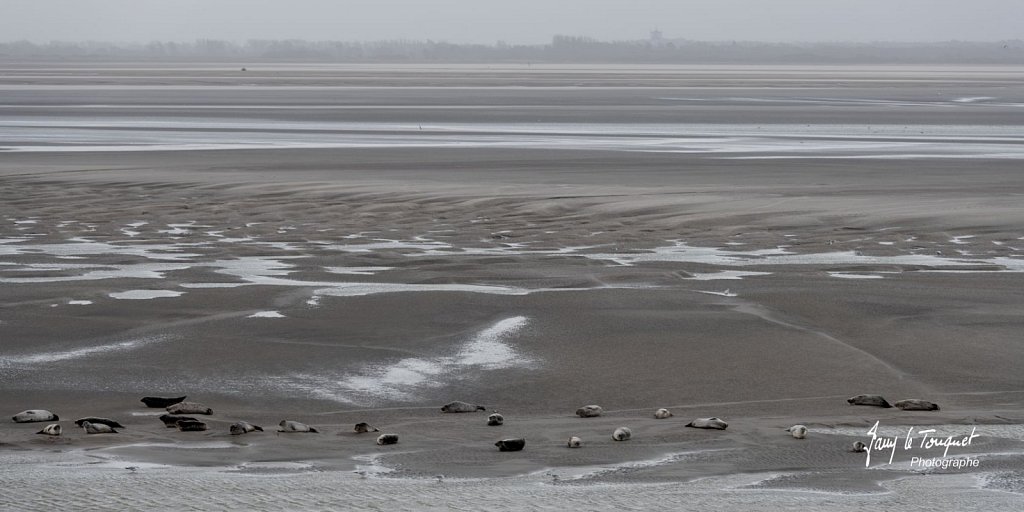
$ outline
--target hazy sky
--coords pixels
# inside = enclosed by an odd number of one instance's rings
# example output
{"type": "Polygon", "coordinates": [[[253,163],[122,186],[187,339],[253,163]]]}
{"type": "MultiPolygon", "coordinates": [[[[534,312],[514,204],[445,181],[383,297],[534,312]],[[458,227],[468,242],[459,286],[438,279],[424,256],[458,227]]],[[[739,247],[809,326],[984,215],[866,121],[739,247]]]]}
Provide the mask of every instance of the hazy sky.
{"type": "Polygon", "coordinates": [[[7,0],[0,0],[0,41],[24,40],[181,41],[210,38],[244,41],[250,39],[367,40],[404,39],[492,43],[501,40],[512,43],[545,43],[557,34],[588,36],[607,40],[642,39],[655,27],[668,36],[700,40],[818,41],[923,41],[1024,39],[1024,0],[503,0],[7,0]]]}

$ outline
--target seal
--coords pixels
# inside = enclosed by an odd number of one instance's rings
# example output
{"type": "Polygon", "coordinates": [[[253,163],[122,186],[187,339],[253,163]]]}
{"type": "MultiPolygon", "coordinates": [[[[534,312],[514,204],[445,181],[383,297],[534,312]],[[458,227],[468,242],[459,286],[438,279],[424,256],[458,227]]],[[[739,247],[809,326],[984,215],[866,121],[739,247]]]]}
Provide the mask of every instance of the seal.
{"type": "Polygon", "coordinates": [[[381,434],[376,440],[377,445],[387,445],[396,444],[398,441],[398,435],[394,434],[381,434]]]}
{"type": "Polygon", "coordinates": [[[97,434],[114,433],[118,433],[115,429],[107,425],[103,424],[93,424],[87,421],[82,423],[81,427],[85,430],[86,434],[97,434]]]}
{"type": "Polygon", "coordinates": [[[165,414],[158,417],[164,423],[165,427],[170,428],[175,428],[177,421],[182,420],[200,421],[197,419],[192,417],[175,415],[165,414]]]}
{"type": "Polygon", "coordinates": [[[279,424],[278,432],[285,433],[319,433],[316,429],[300,422],[287,420],[282,420],[279,424]]]}
{"type": "Polygon", "coordinates": [[[203,431],[207,430],[207,424],[201,421],[195,420],[180,420],[176,422],[176,426],[178,430],[184,432],[203,431]]]}
{"type": "Polygon", "coordinates": [[[498,450],[504,452],[509,451],[521,451],[525,446],[525,439],[521,438],[513,438],[509,439],[503,439],[496,442],[495,445],[500,449],[498,450]]]}
{"type": "Polygon", "coordinates": [[[113,428],[126,428],[118,422],[107,418],[95,417],[84,417],[74,421],[75,425],[81,427],[83,423],[87,421],[94,424],[104,424],[109,426],[113,428]]]}
{"type": "Polygon", "coordinates": [[[867,452],[867,445],[861,441],[857,441],[853,443],[850,449],[851,452],[858,453],[867,452]]]}
{"type": "Polygon", "coordinates": [[[58,424],[49,424],[42,429],[36,434],[40,434],[52,436],[60,436],[62,432],[62,427],[58,424]]]}
{"type": "Polygon", "coordinates": [[[597,417],[601,416],[603,413],[603,408],[597,405],[587,405],[577,409],[575,413],[577,416],[582,418],[597,417]]]}
{"type": "Polygon", "coordinates": [[[49,421],[59,421],[59,417],[55,414],[47,410],[40,410],[25,410],[13,416],[12,421],[19,423],[40,422],[49,421]]]}
{"type": "Polygon", "coordinates": [[[180,402],[165,407],[169,414],[194,414],[211,415],[214,413],[212,409],[202,404],[194,402],[180,402]]]}
{"type": "Polygon", "coordinates": [[[582,442],[580,438],[575,436],[573,436],[568,439],[567,446],[570,448],[578,448],[581,446],[582,442]]]}
{"type": "Polygon", "coordinates": [[[229,428],[230,435],[240,435],[255,431],[263,432],[263,429],[259,426],[248,423],[243,421],[233,423],[229,428]]]}
{"type": "Polygon", "coordinates": [[[460,413],[469,412],[486,411],[486,407],[459,401],[454,401],[442,406],[441,411],[445,413],[460,413]]]}
{"type": "Polygon", "coordinates": [[[872,395],[862,394],[847,399],[847,402],[852,405],[876,406],[879,407],[888,408],[893,407],[880,395],[872,395]]]}
{"type": "Polygon", "coordinates": [[[488,417],[487,424],[489,426],[499,426],[503,425],[504,419],[502,415],[498,413],[493,413],[488,417]]]}
{"type": "Polygon", "coordinates": [[[661,408],[655,411],[654,416],[657,419],[664,419],[674,416],[669,410],[664,408],[661,408]]]}
{"type": "Polygon", "coordinates": [[[358,433],[379,432],[379,429],[368,424],[369,423],[361,422],[354,425],[354,432],[358,433]]]}
{"type": "Polygon", "coordinates": [[[917,399],[904,399],[894,403],[893,406],[902,410],[909,411],[929,411],[940,410],[940,407],[936,404],[929,401],[917,399]]]}
{"type": "Polygon", "coordinates": [[[685,425],[687,427],[707,429],[714,429],[725,430],[728,426],[727,422],[716,417],[712,417],[708,418],[698,418],[685,425]]]}
{"type": "Polygon", "coordinates": [[[140,401],[150,408],[165,408],[171,405],[182,402],[188,397],[185,396],[171,398],[162,397],[145,396],[140,401]]]}
{"type": "Polygon", "coordinates": [[[786,431],[791,433],[792,437],[799,439],[805,439],[807,432],[807,427],[801,424],[797,424],[786,429],[786,431]]]}
{"type": "Polygon", "coordinates": [[[619,427],[614,431],[612,435],[612,439],[616,441],[625,441],[631,439],[631,430],[626,427],[619,427]]]}

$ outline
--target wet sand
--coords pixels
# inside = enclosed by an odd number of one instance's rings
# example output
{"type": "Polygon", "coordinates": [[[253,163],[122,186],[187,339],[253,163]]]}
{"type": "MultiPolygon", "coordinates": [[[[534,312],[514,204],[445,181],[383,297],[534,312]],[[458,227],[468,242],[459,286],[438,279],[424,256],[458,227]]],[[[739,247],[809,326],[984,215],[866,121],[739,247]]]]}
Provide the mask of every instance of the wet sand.
{"type": "Polygon", "coordinates": [[[238,503],[318,505],[271,483],[282,476],[311,494],[337,477],[358,507],[383,494],[420,497],[441,509],[452,499],[495,488],[493,501],[526,493],[534,504],[598,496],[594,507],[621,508],[635,492],[648,496],[632,506],[699,501],[711,508],[909,504],[936,491],[967,508],[1000,508],[1024,493],[1024,407],[1021,286],[1024,269],[1024,181],[1020,180],[1022,77],[1020,69],[662,68],[447,70],[393,67],[276,68],[239,78],[233,70],[148,68],[30,70],[8,64],[0,107],[0,404],[5,411],[46,408],[60,414],[66,434],[57,440],[34,434],[43,424],[6,424],[0,431],[4,480],[23,482],[7,498],[30,497],[40,471],[62,471],[71,487],[84,467],[117,489],[130,477],[142,483],[123,503],[142,504],[164,481],[231,480],[238,503]],[[935,425],[952,435],[981,432],[969,448],[952,448],[949,457],[979,456],[976,469],[921,470],[909,467],[910,456],[934,456],[934,450],[899,451],[893,464],[846,451],[877,421],[886,428],[935,425]],[[215,409],[204,434],[166,429],[138,398],[184,394],[215,409]],[[943,409],[924,413],[850,406],[844,398],[861,393],[933,400],[943,409]],[[485,413],[442,415],[438,408],[452,399],[477,402],[506,416],[505,426],[487,427],[485,413]],[[87,436],[70,421],[86,415],[114,417],[127,426],[120,435],[87,436]],[[399,445],[381,447],[350,429],[361,420],[400,435],[399,445]],[[322,434],[274,434],[281,418],[314,424],[322,434]],[[684,428],[687,421],[715,415],[731,423],[725,432],[684,428]],[[229,437],[226,426],[239,419],[265,426],[268,432],[229,437]],[[494,440],[522,436],[528,440],[524,452],[499,453],[494,440]],[[593,402],[609,411],[603,418],[579,419],[572,411],[593,402]],[[812,428],[807,440],[794,440],[783,429],[798,422],[812,428]],[[631,442],[610,440],[618,425],[633,429],[631,442]],[[570,434],[585,439],[579,451],[563,447],[570,434]],[[671,408],[674,418],[654,420],[658,407],[671,408]],[[943,484],[921,483],[922,471],[943,484]]]}

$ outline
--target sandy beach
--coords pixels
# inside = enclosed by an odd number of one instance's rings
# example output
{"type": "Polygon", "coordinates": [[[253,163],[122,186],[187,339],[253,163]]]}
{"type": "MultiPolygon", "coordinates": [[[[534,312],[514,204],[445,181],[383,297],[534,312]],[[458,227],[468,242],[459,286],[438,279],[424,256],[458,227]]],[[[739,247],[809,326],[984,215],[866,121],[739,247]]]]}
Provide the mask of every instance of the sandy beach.
{"type": "Polygon", "coordinates": [[[54,506],[175,509],[198,500],[216,510],[249,507],[544,510],[584,503],[586,509],[635,509],[930,508],[938,499],[956,509],[1014,509],[1024,494],[1024,178],[1024,69],[1010,67],[246,65],[56,64],[7,63],[0,65],[0,406],[1,499],[15,510],[54,506]],[[165,428],[141,396],[185,396],[214,408],[205,433],[165,428]],[[863,393],[934,401],[938,412],[850,406],[845,398],[863,393]],[[934,428],[940,438],[977,435],[968,447],[903,449],[908,432],[934,428]],[[63,436],[35,435],[43,423],[14,424],[9,417],[28,408],[58,413],[63,436]],[[886,436],[901,437],[896,452],[850,453],[876,423],[886,436]],[[113,417],[127,427],[115,435],[86,435],[72,420],[87,416],[113,417]],[[486,413],[442,414],[439,407],[456,399],[503,413],[505,425],[489,428],[486,413]],[[977,468],[911,467],[911,458],[978,458],[977,468]],[[376,446],[376,434],[354,434],[351,427],[362,420],[400,437],[397,445],[376,446]],[[275,434],[284,418],[314,425],[320,434],[275,434]],[[725,431],[685,428],[696,417],[728,420],[725,431]],[[242,419],[267,430],[231,437],[227,426],[242,419]],[[525,437],[522,452],[499,453],[495,440],[525,437]],[[572,413],[585,404],[600,404],[606,415],[581,420],[572,413]],[[784,430],[797,423],[809,426],[807,439],[795,439],[784,430]],[[620,425],[634,432],[627,443],[610,439],[620,425]],[[585,441],[579,450],[564,446],[572,434],[585,441]],[[653,419],[660,406],[675,416],[653,419]]]}

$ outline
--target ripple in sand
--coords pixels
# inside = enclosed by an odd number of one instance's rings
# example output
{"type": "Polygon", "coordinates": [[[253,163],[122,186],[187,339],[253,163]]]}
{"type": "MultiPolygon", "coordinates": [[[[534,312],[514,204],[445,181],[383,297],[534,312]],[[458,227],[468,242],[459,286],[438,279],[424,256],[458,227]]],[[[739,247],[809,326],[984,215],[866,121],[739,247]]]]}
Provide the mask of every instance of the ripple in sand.
{"type": "Polygon", "coordinates": [[[181,292],[169,290],[131,290],[123,292],[114,292],[107,295],[115,299],[128,300],[145,300],[159,298],[171,298],[183,295],[186,292],[181,292]]]}

